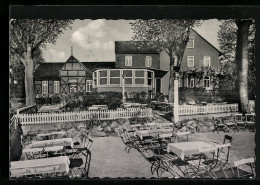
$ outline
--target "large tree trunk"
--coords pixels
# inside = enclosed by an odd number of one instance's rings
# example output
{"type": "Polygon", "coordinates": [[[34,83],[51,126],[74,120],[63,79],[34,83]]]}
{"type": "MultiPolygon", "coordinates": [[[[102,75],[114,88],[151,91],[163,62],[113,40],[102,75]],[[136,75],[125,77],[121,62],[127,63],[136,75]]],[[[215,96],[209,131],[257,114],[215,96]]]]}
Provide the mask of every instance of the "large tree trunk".
{"type": "Polygon", "coordinates": [[[30,56],[28,56],[25,57],[24,66],[25,64],[25,86],[26,102],[26,106],[34,105],[36,103],[35,100],[34,86],[33,77],[34,68],[33,65],[33,61],[30,56]]]}
{"type": "Polygon", "coordinates": [[[239,93],[240,103],[240,111],[245,114],[248,110],[248,35],[250,23],[252,21],[248,20],[240,20],[236,22],[238,28],[237,35],[236,57],[236,61],[238,78],[239,93]]]}
{"type": "Polygon", "coordinates": [[[172,103],[173,103],[174,99],[174,58],[170,56],[170,74],[169,83],[168,92],[169,92],[168,94],[169,98],[169,102],[172,103]]]}

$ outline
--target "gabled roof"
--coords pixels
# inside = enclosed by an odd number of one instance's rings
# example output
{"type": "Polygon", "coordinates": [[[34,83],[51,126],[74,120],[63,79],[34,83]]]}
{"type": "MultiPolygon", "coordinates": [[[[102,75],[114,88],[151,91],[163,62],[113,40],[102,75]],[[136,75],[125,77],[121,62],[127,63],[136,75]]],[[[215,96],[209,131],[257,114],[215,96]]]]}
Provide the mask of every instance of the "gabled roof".
{"type": "Polygon", "coordinates": [[[72,55],[71,55],[60,69],[62,69],[67,62],[76,62],[80,64],[81,66],[82,64],[82,67],[86,70],[87,70],[85,66],[77,59],[72,55]]]}
{"type": "Polygon", "coordinates": [[[134,43],[140,42],[142,41],[115,41],[115,53],[118,54],[159,54],[157,50],[153,49],[154,48],[146,47],[138,48],[136,44],[134,43]]]}
{"type": "Polygon", "coordinates": [[[223,55],[223,53],[214,46],[208,41],[203,37],[196,31],[194,29],[190,29],[193,31],[205,41],[216,50],[218,51],[219,55],[223,55]]]}
{"type": "Polygon", "coordinates": [[[64,64],[64,62],[53,63],[47,62],[45,63],[41,63],[35,71],[34,74],[34,79],[37,80],[41,80],[43,78],[47,78],[51,79],[58,78],[59,76],[59,70],[64,64]]]}

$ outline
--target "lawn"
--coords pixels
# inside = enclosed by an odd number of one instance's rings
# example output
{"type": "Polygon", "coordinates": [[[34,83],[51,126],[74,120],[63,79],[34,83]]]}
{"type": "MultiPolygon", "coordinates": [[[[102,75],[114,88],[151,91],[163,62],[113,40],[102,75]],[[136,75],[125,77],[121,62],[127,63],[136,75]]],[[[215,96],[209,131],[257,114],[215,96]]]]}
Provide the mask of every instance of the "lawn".
{"type": "MultiPolygon", "coordinates": [[[[157,176],[151,174],[150,169],[150,165],[141,155],[137,150],[133,149],[130,150],[130,153],[126,153],[124,149],[125,147],[119,137],[100,137],[98,138],[93,138],[94,142],[92,148],[92,157],[90,169],[89,174],[90,177],[102,177],[100,178],[108,177],[112,178],[123,177],[143,177],[148,178],[155,177],[157,176]]],[[[230,155],[230,160],[231,164],[236,160],[255,156],[255,133],[249,132],[239,132],[235,133],[228,133],[228,135],[232,136],[233,140],[230,155]]],[[[223,138],[226,133],[221,132],[217,133],[207,132],[209,133],[200,133],[192,134],[189,139],[191,141],[196,141],[200,140],[205,141],[214,141],[223,142],[223,138]]],[[[170,175],[164,172],[163,177],[170,177],[170,175]]]]}

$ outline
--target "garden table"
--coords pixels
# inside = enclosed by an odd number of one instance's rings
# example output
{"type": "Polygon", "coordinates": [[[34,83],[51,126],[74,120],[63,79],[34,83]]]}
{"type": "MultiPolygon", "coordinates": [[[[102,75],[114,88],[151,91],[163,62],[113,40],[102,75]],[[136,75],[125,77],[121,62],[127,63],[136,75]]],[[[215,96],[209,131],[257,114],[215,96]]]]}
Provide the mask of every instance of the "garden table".
{"type": "MultiPolygon", "coordinates": [[[[214,147],[216,145],[208,143],[204,141],[193,141],[191,142],[187,142],[173,143],[169,143],[167,149],[168,154],[170,151],[176,154],[180,159],[185,160],[185,158],[192,155],[199,154],[199,149],[210,148],[214,147]]],[[[214,152],[214,149],[213,150],[214,152]]]]}
{"type": "Polygon", "coordinates": [[[28,156],[33,156],[35,154],[43,152],[47,152],[47,156],[48,156],[48,152],[56,152],[61,151],[65,148],[62,146],[53,146],[53,147],[37,148],[28,148],[23,150],[23,152],[25,155],[25,160],[27,160],[28,156]]]}
{"type": "Polygon", "coordinates": [[[73,142],[72,138],[64,138],[60,139],[48,140],[40,141],[36,141],[29,145],[28,144],[28,148],[43,148],[49,146],[68,146],[72,148],[73,148],[73,142]]]}
{"type": "Polygon", "coordinates": [[[70,161],[68,157],[66,156],[59,156],[61,157],[56,157],[30,160],[10,162],[10,167],[11,177],[20,177],[28,175],[46,174],[57,173],[64,173],[68,174],[70,161]]]}
{"type": "Polygon", "coordinates": [[[137,136],[142,140],[144,136],[149,136],[153,135],[154,136],[158,136],[160,132],[166,133],[168,132],[172,132],[172,129],[154,129],[150,130],[140,130],[135,132],[136,137],[137,136]]]}
{"type": "Polygon", "coordinates": [[[58,131],[60,132],[55,132],[47,133],[37,134],[37,136],[42,137],[48,136],[48,139],[54,139],[54,135],[64,135],[67,133],[64,131],[58,131]]]}

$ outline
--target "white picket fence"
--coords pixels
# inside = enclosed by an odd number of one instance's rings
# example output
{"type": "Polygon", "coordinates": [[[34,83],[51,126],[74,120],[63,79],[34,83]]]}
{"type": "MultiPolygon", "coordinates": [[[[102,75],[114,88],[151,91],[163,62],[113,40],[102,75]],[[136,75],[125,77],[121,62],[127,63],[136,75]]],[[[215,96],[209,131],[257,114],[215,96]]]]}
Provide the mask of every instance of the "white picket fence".
{"type": "Polygon", "coordinates": [[[45,113],[23,114],[19,114],[20,121],[22,125],[27,125],[48,124],[59,123],[74,122],[78,122],[90,120],[94,119],[97,120],[113,120],[121,118],[131,118],[136,117],[140,118],[147,117],[153,117],[152,110],[151,108],[145,109],[130,108],[128,109],[107,110],[91,111],[85,111],[71,112],[49,113],[45,113]]]}
{"type": "Polygon", "coordinates": [[[237,112],[238,110],[238,104],[209,104],[207,105],[180,105],[179,108],[179,115],[190,115],[207,114],[224,113],[233,112],[237,112]]]}

